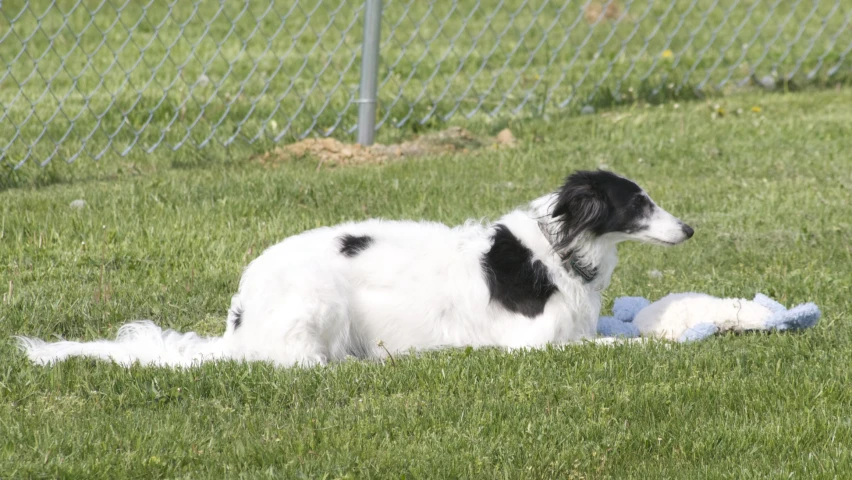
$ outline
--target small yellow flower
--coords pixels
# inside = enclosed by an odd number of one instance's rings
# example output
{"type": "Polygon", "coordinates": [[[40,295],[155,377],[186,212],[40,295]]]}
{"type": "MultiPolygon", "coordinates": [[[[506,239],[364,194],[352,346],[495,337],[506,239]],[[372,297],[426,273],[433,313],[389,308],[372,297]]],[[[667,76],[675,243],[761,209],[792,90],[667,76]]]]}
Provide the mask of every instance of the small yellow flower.
{"type": "Polygon", "coordinates": [[[708,103],[708,107],[710,108],[711,112],[711,118],[715,119],[724,117],[727,113],[724,107],[718,104],[712,104],[708,103]]]}
{"type": "Polygon", "coordinates": [[[672,50],[668,49],[664,50],[661,55],[663,59],[669,59],[673,57],[673,53],[672,50]]]}
{"type": "Polygon", "coordinates": [[[758,106],[753,106],[752,108],[751,106],[751,111],[755,113],[760,113],[762,110],[762,108],[758,106]]]}

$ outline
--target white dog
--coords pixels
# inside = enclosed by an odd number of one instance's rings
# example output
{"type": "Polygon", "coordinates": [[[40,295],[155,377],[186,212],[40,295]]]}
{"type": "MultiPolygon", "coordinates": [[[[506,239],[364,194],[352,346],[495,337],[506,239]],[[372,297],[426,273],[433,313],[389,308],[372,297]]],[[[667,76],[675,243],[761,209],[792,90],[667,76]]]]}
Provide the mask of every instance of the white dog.
{"type": "Polygon", "coordinates": [[[526,209],[514,210],[488,226],[473,222],[453,228],[430,222],[372,220],[310,230],[273,245],[246,268],[228,313],[226,331],[222,338],[201,338],[192,333],[164,332],[150,322],[137,322],[123,326],[116,341],[46,343],[36,339],[19,339],[31,360],[45,365],[74,355],[109,359],[124,364],[190,365],[204,360],[223,358],[269,361],[282,366],[323,364],[348,357],[377,358],[390,353],[455,346],[535,347],[594,337],[601,305],[601,293],[608,285],[617,261],[616,244],[627,239],[662,245],[676,245],[692,237],[693,229],[659,207],[634,182],[605,171],[573,173],[558,191],[535,200],[526,209]]]}

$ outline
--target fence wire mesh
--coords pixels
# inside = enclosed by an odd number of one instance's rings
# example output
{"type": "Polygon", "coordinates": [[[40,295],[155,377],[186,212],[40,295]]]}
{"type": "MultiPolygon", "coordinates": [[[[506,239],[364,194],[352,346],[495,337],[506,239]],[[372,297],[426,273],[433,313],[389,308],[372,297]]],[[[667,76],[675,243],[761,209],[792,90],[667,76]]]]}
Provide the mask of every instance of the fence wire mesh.
{"type": "MultiPolygon", "coordinates": [[[[134,149],[198,147],[236,142],[283,142],[311,135],[350,136],[356,129],[364,4],[342,0],[246,0],[239,2],[200,0],[8,0],[0,2],[0,163],[17,168],[31,161],[43,165],[56,159],[70,162],[82,156],[125,155],[134,149]]],[[[587,109],[637,101],[659,102],[750,88],[788,88],[845,81],[851,72],[846,58],[852,48],[852,7],[844,0],[619,0],[597,1],[497,0],[392,0],[384,2],[380,51],[377,128],[414,126],[459,117],[510,115],[544,116],[553,111],[587,109]]]]}

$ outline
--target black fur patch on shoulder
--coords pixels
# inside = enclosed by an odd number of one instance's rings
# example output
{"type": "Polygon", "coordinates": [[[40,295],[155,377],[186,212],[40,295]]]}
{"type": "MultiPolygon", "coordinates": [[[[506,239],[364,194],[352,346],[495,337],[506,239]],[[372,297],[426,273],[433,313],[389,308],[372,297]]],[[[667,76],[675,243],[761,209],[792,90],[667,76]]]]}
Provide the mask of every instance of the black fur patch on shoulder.
{"type": "Polygon", "coordinates": [[[341,244],[340,253],[348,257],[354,257],[369,247],[373,242],[373,238],[369,236],[355,236],[348,234],[339,237],[341,244]]]}
{"type": "Polygon", "coordinates": [[[550,279],[547,269],[541,261],[533,259],[533,254],[505,225],[497,224],[492,239],[492,247],[481,259],[482,268],[490,293],[492,301],[497,301],[508,310],[532,318],[541,314],[548,299],[557,289],[550,279]]]}

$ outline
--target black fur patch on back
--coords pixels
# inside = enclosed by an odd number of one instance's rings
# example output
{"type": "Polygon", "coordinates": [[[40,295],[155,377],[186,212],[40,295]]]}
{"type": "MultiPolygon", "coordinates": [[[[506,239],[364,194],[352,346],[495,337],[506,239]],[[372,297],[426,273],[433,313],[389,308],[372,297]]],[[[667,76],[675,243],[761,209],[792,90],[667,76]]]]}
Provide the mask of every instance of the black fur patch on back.
{"type": "Polygon", "coordinates": [[[242,314],[243,314],[242,310],[236,309],[232,310],[233,318],[234,330],[235,330],[241,326],[242,318],[242,314]]]}
{"type": "Polygon", "coordinates": [[[482,268],[490,293],[492,301],[497,301],[508,310],[532,318],[541,314],[548,299],[557,289],[550,279],[547,269],[541,261],[533,259],[533,254],[505,225],[497,224],[492,239],[492,247],[481,259],[482,268]]]}
{"type": "Polygon", "coordinates": [[[354,236],[349,234],[345,234],[339,238],[341,243],[340,253],[348,257],[354,257],[369,247],[373,242],[373,238],[369,236],[354,236]]]}

